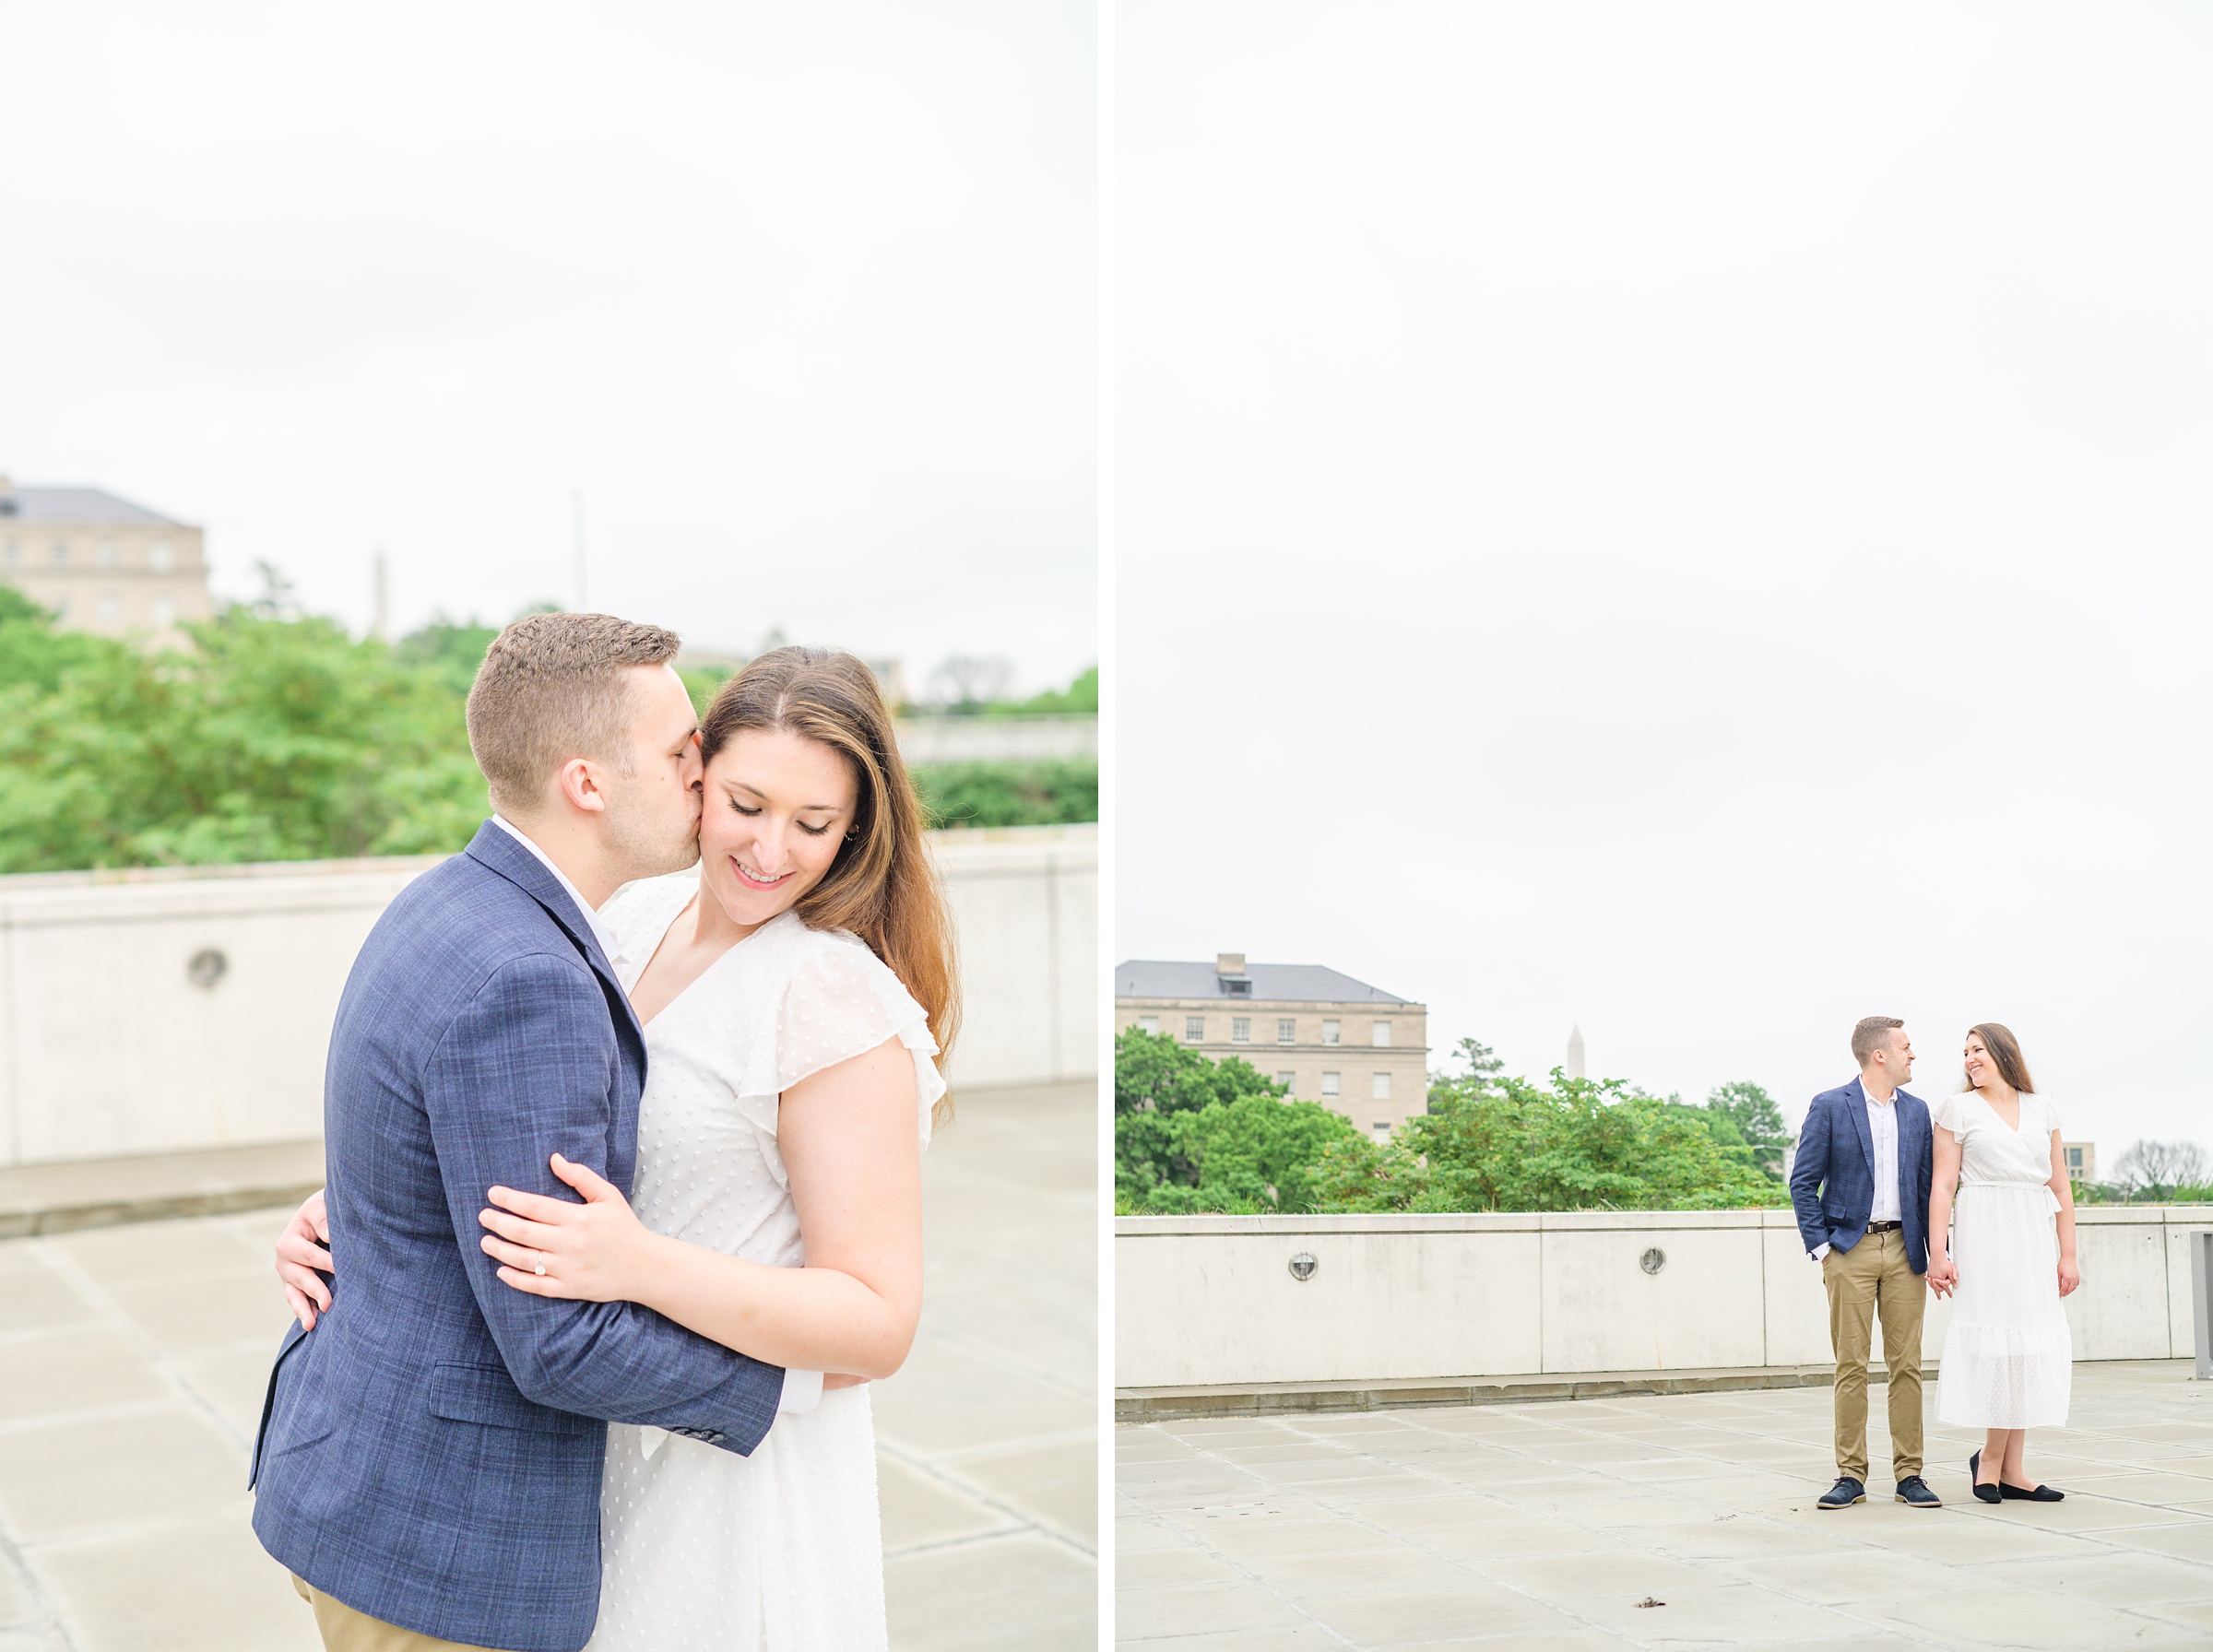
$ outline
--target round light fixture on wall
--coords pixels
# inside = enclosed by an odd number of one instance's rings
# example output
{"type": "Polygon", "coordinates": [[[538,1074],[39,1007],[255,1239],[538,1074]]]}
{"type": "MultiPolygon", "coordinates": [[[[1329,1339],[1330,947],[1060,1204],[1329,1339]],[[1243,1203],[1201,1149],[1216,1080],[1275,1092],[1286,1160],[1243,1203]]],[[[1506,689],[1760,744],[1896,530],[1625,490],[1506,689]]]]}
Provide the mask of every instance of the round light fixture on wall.
{"type": "Polygon", "coordinates": [[[1649,1275],[1657,1275],[1666,1265],[1665,1253],[1658,1247],[1645,1249],[1639,1259],[1639,1267],[1649,1275]]]}
{"type": "Polygon", "coordinates": [[[1287,1265],[1293,1279],[1305,1283],[1312,1278],[1318,1268],[1318,1261],[1312,1255],[1302,1251],[1292,1257],[1287,1265]]]}
{"type": "Polygon", "coordinates": [[[211,989],[222,979],[228,969],[228,960],[221,950],[208,947],[196,952],[187,963],[187,975],[192,984],[204,989],[211,989]]]}

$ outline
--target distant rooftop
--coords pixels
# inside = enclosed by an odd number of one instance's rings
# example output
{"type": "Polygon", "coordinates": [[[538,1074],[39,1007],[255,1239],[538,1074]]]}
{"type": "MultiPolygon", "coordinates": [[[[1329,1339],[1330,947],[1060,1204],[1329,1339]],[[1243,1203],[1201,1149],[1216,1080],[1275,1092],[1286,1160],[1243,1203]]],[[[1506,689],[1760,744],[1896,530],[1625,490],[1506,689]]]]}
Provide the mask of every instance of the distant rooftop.
{"type": "Polygon", "coordinates": [[[1183,999],[1234,997],[1261,1001],[1349,1003],[1403,1005],[1413,1003],[1322,965],[1246,963],[1235,954],[1215,962],[1127,961],[1114,970],[1117,997],[1183,999]],[[1225,973],[1222,964],[1236,957],[1241,973],[1225,973]]]}
{"type": "Polygon", "coordinates": [[[0,478],[0,521],[62,525],[186,525],[102,490],[88,487],[13,487],[0,478]]]}

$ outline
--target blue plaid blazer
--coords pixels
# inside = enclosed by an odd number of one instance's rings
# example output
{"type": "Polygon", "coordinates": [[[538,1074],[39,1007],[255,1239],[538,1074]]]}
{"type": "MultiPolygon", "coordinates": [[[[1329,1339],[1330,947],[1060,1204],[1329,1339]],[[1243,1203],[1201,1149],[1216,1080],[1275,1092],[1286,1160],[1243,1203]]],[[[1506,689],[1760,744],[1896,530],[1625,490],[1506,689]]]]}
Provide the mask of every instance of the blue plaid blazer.
{"type": "Polygon", "coordinates": [[[354,963],[332,1032],[325,1091],[327,1196],[336,1279],[333,1305],[310,1334],[293,1325],[278,1350],[254,1453],[254,1530],[270,1554],[317,1588],[366,1614],[435,1637],[517,1652],[577,1652],[595,1629],[600,1585],[599,1497],[608,1420],[658,1425],[742,1454],[756,1446],[775,1417],[783,1374],[697,1336],[635,1304],[551,1301],[499,1283],[477,1219],[494,1183],[573,1198],[548,1166],[556,1150],[630,1190],[645,1060],[642,1032],[587,923],[541,862],[490,820],[465,852],[412,882],[382,915],[354,963]]]}
{"type": "MultiPolygon", "coordinates": [[[[1864,1237],[1872,1213],[1875,1183],[1873,1138],[1866,1113],[1867,1096],[1858,1078],[1814,1097],[1798,1138],[1789,1182],[1796,1220],[1808,1254],[1824,1243],[1848,1253],[1864,1237]]],[[[1911,1272],[1925,1275],[1933,1172],[1933,1124],[1925,1103],[1900,1089],[1895,1095],[1899,1188],[1904,1249],[1911,1272]]]]}

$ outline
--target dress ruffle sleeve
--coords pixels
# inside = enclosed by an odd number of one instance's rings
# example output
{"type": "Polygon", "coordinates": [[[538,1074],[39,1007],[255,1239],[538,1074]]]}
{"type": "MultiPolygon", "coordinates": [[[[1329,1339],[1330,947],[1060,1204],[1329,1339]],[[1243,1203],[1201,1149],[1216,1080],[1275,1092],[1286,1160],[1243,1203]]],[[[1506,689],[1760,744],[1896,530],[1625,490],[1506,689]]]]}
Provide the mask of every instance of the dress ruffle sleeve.
{"type": "MultiPolygon", "coordinates": [[[[787,938],[801,951],[776,1008],[774,1039],[758,1040],[747,1053],[735,1088],[738,1110],[771,1139],[776,1135],[780,1095],[812,1075],[866,1053],[895,1037],[910,1052],[915,1065],[917,1136],[926,1149],[930,1137],[931,1110],[948,1089],[933,1060],[938,1052],[924,1009],[867,945],[846,933],[810,931],[796,926],[787,938]]],[[[771,1163],[780,1182],[786,1179],[780,1154],[771,1151],[771,1163]]]]}
{"type": "Polygon", "coordinates": [[[1930,1103],[1929,1109],[1933,1125],[1960,1135],[1966,1127],[1964,1099],[1961,1094],[1947,1094],[1930,1103]]]}

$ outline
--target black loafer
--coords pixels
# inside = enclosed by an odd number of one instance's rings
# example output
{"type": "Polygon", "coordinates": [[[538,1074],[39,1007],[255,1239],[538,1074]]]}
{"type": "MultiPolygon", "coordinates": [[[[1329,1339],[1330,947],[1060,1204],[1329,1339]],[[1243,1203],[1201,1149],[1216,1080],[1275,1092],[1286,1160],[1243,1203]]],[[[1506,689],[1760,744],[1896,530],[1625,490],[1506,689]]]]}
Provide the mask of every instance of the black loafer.
{"type": "Polygon", "coordinates": [[[1919,1475],[1912,1475],[1896,1483],[1896,1501],[1918,1508],[1940,1508],[1942,1504],[1940,1499],[1919,1475]]]}
{"type": "Polygon", "coordinates": [[[1980,1453],[1979,1448],[1970,1457],[1969,1466],[1973,1493],[1978,1500],[1990,1504],[1999,1503],[2003,1498],[1998,1485],[1981,1483],[1978,1477],[1980,1453]]]}
{"type": "Polygon", "coordinates": [[[1840,1477],[1831,1489],[1817,1500],[1817,1508],[1827,1510],[1840,1508],[1865,1501],[1863,1482],[1849,1477],[1840,1477]]]}
{"type": "Polygon", "coordinates": [[[1999,1488],[2002,1498],[2012,1500],[2028,1500],[2047,1503],[2063,1501],[2065,1494],[2041,1483],[2033,1489],[2023,1489],[2001,1482],[1999,1488]]]}

